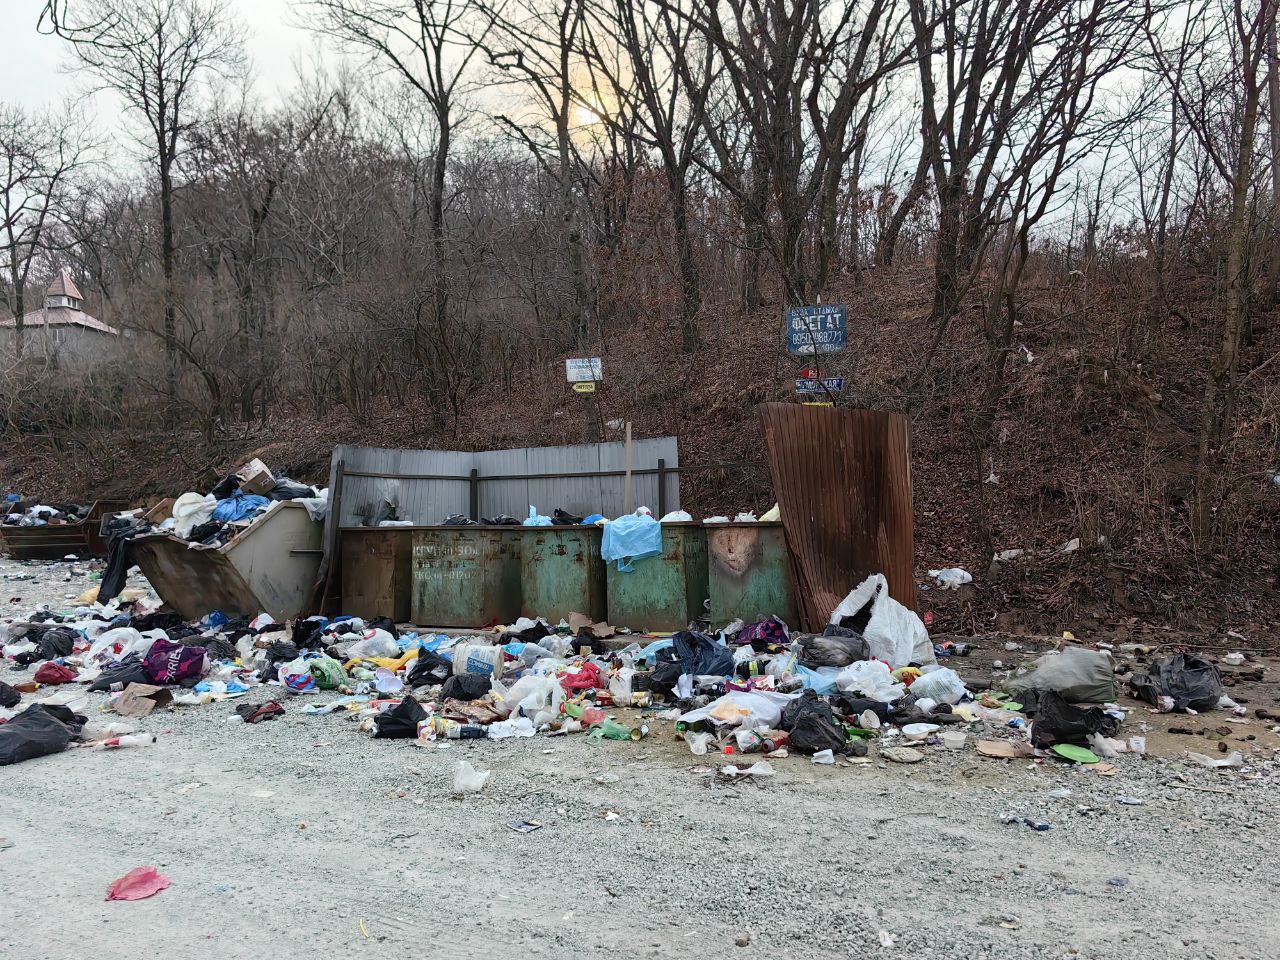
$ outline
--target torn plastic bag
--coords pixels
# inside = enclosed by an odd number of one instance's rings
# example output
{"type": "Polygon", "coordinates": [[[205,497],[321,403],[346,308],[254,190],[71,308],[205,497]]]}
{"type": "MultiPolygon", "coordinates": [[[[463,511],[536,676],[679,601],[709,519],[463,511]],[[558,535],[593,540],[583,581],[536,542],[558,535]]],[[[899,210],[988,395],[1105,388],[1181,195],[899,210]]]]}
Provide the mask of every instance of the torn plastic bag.
{"type": "Polygon", "coordinates": [[[32,704],[21,713],[0,726],[0,766],[13,764],[65,750],[71,740],[79,736],[87,719],[62,706],[41,704],[32,704]]]}
{"type": "Polygon", "coordinates": [[[278,671],[278,679],[281,684],[292,693],[312,693],[318,689],[318,683],[310,668],[308,661],[300,657],[279,666],[278,671]]]}
{"type": "Polygon", "coordinates": [[[99,675],[88,687],[88,691],[109,691],[113,684],[119,683],[122,689],[131,683],[150,684],[151,680],[146,670],[141,657],[137,654],[131,654],[114,663],[106,665],[99,675]]]}
{"type": "Polygon", "coordinates": [[[422,650],[417,657],[406,681],[408,686],[413,688],[439,685],[445,683],[452,674],[453,666],[452,662],[436,653],[422,650]]]}
{"type": "Polygon", "coordinates": [[[870,658],[869,646],[862,636],[851,630],[846,632],[855,636],[835,636],[808,634],[795,634],[794,638],[800,647],[799,656],[808,665],[815,667],[844,667],[852,663],[870,658]]]}
{"type": "Polygon", "coordinates": [[[774,615],[764,620],[745,625],[737,634],[734,640],[734,644],[750,644],[754,649],[762,651],[772,644],[778,644],[783,645],[789,642],[789,632],[786,624],[774,615]]]}
{"type": "Polygon", "coordinates": [[[1070,744],[1087,747],[1090,734],[1098,734],[1105,737],[1115,737],[1121,722],[1098,707],[1081,708],[1068,703],[1064,697],[1053,691],[1044,691],[1040,697],[1038,714],[1031,726],[1031,743],[1039,748],[1046,749],[1058,744],[1070,744]]]}
{"type": "Polygon", "coordinates": [[[1134,696],[1154,705],[1159,705],[1159,697],[1170,697],[1175,712],[1214,710],[1223,694],[1221,675],[1216,665],[1196,655],[1178,654],[1171,657],[1161,658],[1151,665],[1146,675],[1135,675],[1130,681],[1130,690],[1134,696]]]}
{"type": "Polygon", "coordinates": [[[1060,651],[1053,651],[1018,669],[1003,685],[1003,689],[1017,700],[1024,690],[1033,689],[1056,692],[1070,703],[1106,703],[1115,701],[1117,697],[1112,660],[1108,652],[1075,646],[1069,646],[1060,651]]]}
{"type": "Polygon", "coordinates": [[[797,695],[760,691],[732,691],[710,703],[681,715],[678,720],[689,724],[708,719],[719,725],[745,725],[749,730],[764,727],[777,727],[785,707],[795,699],[797,695]]]}
{"type": "Polygon", "coordinates": [[[661,524],[650,516],[627,514],[605,525],[601,543],[601,557],[606,562],[617,560],[618,572],[632,572],[634,561],[659,555],[662,551],[662,539],[661,524]]]}
{"type": "Polygon", "coordinates": [[[912,663],[934,663],[935,659],[927,630],[918,615],[890,596],[886,578],[881,574],[874,574],[855,587],[835,609],[829,619],[829,623],[860,631],[867,643],[870,657],[887,663],[894,668],[912,663]]]}
{"type": "Polygon", "coordinates": [[[375,628],[366,632],[364,638],[351,645],[346,652],[348,660],[360,658],[397,658],[400,654],[396,639],[391,633],[385,630],[375,628]]]}
{"type": "Polygon", "coordinates": [[[894,682],[889,666],[878,660],[866,660],[853,663],[841,670],[836,679],[836,685],[840,690],[859,694],[864,697],[886,703],[892,702],[903,697],[907,690],[902,684],[894,682]]]}
{"type": "Polygon", "coordinates": [[[811,690],[806,690],[782,711],[779,728],[790,732],[789,746],[799,752],[812,754],[828,749],[838,753],[843,751],[847,742],[847,735],[843,726],[837,722],[830,705],[811,690]]]}
{"type": "Polygon", "coordinates": [[[409,739],[416,738],[418,723],[428,718],[428,714],[413,696],[407,696],[395,707],[375,717],[375,738],[390,738],[409,739]]]}
{"type": "Polygon", "coordinates": [[[955,671],[948,668],[939,667],[923,673],[909,686],[912,694],[921,699],[930,699],[939,703],[956,704],[969,693],[963,681],[955,671]]]}
{"type": "Polygon", "coordinates": [[[728,647],[718,643],[709,635],[688,631],[680,631],[673,636],[673,649],[681,668],[681,673],[699,676],[731,676],[734,671],[733,654],[728,647]]]}
{"type": "Polygon", "coordinates": [[[13,687],[4,681],[0,681],[0,707],[8,709],[17,705],[21,699],[21,694],[13,687]]]}
{"type": "Polygon", "coordinates": [[[555,676],[541,676],[530,674],[518,679],[508,691],[503,701],[498,708],[499,712],[514,717],[522,715],[531,719],[545,709],[557,714],[564,697],[560,681],[555,676]]]}

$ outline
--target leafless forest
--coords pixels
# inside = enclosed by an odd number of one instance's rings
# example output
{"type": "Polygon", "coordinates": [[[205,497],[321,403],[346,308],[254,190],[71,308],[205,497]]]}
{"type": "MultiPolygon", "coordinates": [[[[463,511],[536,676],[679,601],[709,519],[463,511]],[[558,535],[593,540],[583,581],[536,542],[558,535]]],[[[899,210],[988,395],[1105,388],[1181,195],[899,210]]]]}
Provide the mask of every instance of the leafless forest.
{"type": "Polygon", "coordinates": [[[311,0],[294,4],[295,18],[341,57],[304,64],[297,92],[280,108],[261,105],[236,21],[218,0],[52,0],[39,23],[7,23],[60,36],[69,67],[125,104],[126,128],[107,129],[79,103],[38,115],[0,99],[0,283],[9,313],[22,316],[60,266],[70,266],[92,313],[127,332],[119,357],[76,369],[23,356],[21,329],[0,381],[0,451],[10,483],[50,494],[175,492],[253,450],[300,474],[320,475],[334,441],[455,448],[586,441],[630,418],[642,435],[679,435],[686,506],[710,513],[772,504],[753,405],[790,395],[796,364],[784,351],[781,312],[786,304],[846,302],[852,348],[828,365],[848,383],[840,402],[912,414],[919,569],[959,564],[976,574],[974,594],[928,601],[951,628],[1242,630],[1263,644],[1280,608],[1277,585],[1280,239],[1280,86],[1274,0],[311,0]],[[562,360],[601,354],[607,381],[594,402],[567,391],[562,360]]]}

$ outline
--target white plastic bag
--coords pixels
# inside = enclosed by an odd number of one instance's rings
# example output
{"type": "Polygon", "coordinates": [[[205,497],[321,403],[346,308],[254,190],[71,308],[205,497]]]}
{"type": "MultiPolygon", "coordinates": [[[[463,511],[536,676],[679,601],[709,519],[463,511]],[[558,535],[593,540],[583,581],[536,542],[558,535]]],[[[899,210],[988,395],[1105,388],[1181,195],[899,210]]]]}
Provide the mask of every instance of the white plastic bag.
{"type": "Polygon", "coordinates": [[[490,724],[487,729],[487,738],[497,740],[515,737],[531,737],[535,735],[534,723],[530,718],[521,716],[502,721],[498,721],[490,724]]]}
{"type": "Polygon", "coordinates": [[[966,695],[968,691],[959,675],[951,669],[941,667],[924,673],[911,684],[910,692],[921,699],[931,699],[940,703],[955,704],[966,695]]]}
{"type": "Polygon", "coordinates": [[[394,638],[388,631],[376,628],[367,632],[364,638],[351,645],[346,652],[347,659],[368,658],[396,658],[401,654],[394,638]]]}
{"type": "Polygon", "coordinates": [[[455,767],[455,774],[453,788],[455,794],[463,795],[478,792],[484,787],[486,781],[491,776],[491,771],[477,771],[467,760],[459,760],[455,767]]]}
{"type": "Polygon", "coordinates": [[[687,522],[692,522],[693,518],[689,513],[681,510],[676,510],[668,513],[661,518],[659,522],[662,523],[687,522]]]}
{"type": "Polygon", "coordinates": [[[124,648],[132,647],[137,648],[142,648],[142,657],[149,649],[152,641],[148,642],[138,630],[128,627],[120,627],[104,631],[98,635],[88,651],[87,659],[91,662],[100,658],[115,659],[114,645],[118,643],[124,648]]]}
{"type": "Polygon", "coordinates": [[[624,666],[610,679],[609,686],[610,695],[614,706],[625,707],[630,705],[632,694],[632,680],[635,670],[624,666]]]}
{"type": "Polygon", "coordinates": [[[685,740],[689,747],[692,755],[702,756],[707,754],[708,750],[708,746],[712,738],[712,734],[708,732],[699,732],[689,731],[684,734],[685,740]]]}
{"type": "Polygon", "coordinates": [[[560,705],[563,700],[563,689],[555,676],[548,675],[527,674],[514,683],[497,706],[500,713],[504,712],[509,716],[536,717],[544,711],[559,712],[560,705]]]}
{"type": "Polygon", "coordinates": [[[885,661],[895,668],[912,663],[934,663],[935,659],[927,630],[918,615],[889,596],[887,579],[880,573],[868,577],[850,592],[832,613],[829,622],[838,625],[844,617],[852,616],[870,604],[871,610],[870,618],[863,632],[872,658],[885,661]]]}
{"type": "Polygon", "coordinates": [[[775,728],[781,719],[783,707],[798,695],[758,691],[732,691],[705,706],[688,712],[681,716],[680,720],[691,724],[707,718],[718,724],[743,725],[750,729],[775,728]]]}
{"type": "Polygon", "coordinates": [[[942,569],[929,570],[928,574],[939,588],[946,590],[958,590],[960,586],[971,583],[973,578],[971,574],[960,568],[946,568],[942,569]]]}
{"type": "Polygon", "coordinates": [[[855,661],[841,670],[836,676],[835,683],[840,690],[857,693],[864,697],[886,703],[899,699],[905,694],[905,686],[894,681],[887,665],[879,660],[855,661]]]}

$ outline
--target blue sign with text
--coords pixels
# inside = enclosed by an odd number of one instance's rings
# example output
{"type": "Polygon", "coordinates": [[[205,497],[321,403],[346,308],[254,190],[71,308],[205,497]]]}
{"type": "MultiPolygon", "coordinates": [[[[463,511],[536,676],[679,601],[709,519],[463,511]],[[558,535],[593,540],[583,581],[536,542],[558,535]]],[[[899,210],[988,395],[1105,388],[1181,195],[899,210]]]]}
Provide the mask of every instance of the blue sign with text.
{"type": "Polygon", "coordinates": [[[847,334],[847,308],[843,305],[821,305],[787,308],[785,314],[787,350],[792,355],[808,355],[834,353],[846,349],[848,343],[847,334]]]}

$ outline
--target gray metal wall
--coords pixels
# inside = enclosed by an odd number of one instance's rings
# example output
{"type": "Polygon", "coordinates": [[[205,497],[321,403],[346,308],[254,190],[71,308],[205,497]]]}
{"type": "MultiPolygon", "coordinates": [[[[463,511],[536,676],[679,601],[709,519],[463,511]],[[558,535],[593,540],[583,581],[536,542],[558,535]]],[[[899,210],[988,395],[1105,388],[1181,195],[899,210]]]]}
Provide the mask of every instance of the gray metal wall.
{"type": "MultiPolygon", "coordinates": [[[[470,470],[479,470],[479,513],[482,517],[506,514],[523,520],[531,504],[548,516],[557,506],[579,516],[598,512],[612,518],[624,511],[624,476],[604,477],[514,479],[548,473],[581,473],[626,469],[625,443],[590,444],[469,453],[452,451],[408,450],[339,446],[332,453],[330,487],[333,491],[339,461],[344,464],[340,526],[365,526],[385,499],[396,505],[398,518],[421,524],[437,524],[450,514],[468,515],[470,507],[470,470]],[[352,476],[352,472],[388,474],[392,477],[352,476]]],[[[633,441],[633,470],[655,469],[660,458],[668,468],[678,467],[678,445],[675,437],[633,441]]],[[[633,505],[658,509],[658,476],[633,476],[633,505]]],[[[665,505],[668,511],[680,508],[678,473],[666,475],[665,505]]]]}

